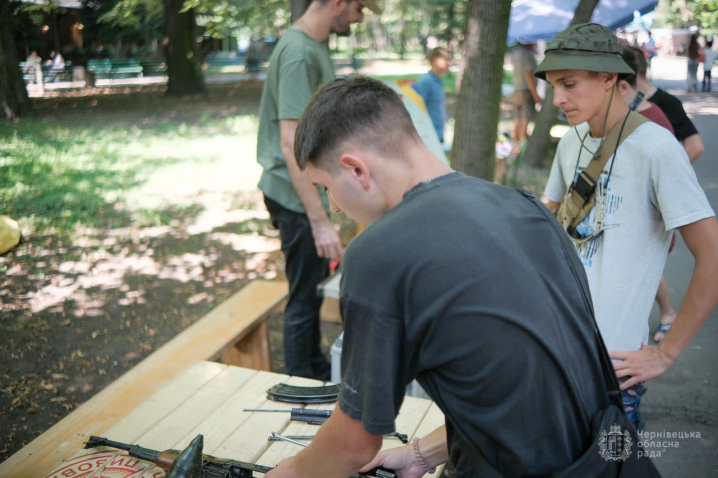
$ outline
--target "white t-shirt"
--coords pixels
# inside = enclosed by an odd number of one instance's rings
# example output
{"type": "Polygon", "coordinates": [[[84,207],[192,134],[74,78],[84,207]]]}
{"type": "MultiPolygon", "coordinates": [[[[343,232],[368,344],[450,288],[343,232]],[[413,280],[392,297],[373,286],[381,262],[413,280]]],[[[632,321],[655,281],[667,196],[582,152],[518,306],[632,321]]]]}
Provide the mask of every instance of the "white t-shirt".
{"type": "MultiPolygon", "coordinates": [[[[595,230],[599,200],[606,202],[602,234],[584,244],[574,244],[586,270],[598,324],[609,352],[638,350],[648,337],[648,319],[665,263],[671,238],[671,230],[715,215],[699,185],[684,149],[669,131],[650,121],[641,125],[623,141],[613,160],[609,159],[598,181],[593,210],[576,229],[585,235],[595,230]]],[[[561,202],[576,173],[583,171],[600,143],[600,138],[592,138],[588,132],[588,125],[584,123],[566,133],[559,144],[544,195],[552,201],[561,202]],[[582,149],[580,139],[585,137],[582,149]]]]}
{"type": "Polygon", "coordinates": [[[705,57],[704,62],[704,71],[710,71],[713,65],[718,54],[715,50],[707,48],[706,47],[703,51],[705,57]]]}

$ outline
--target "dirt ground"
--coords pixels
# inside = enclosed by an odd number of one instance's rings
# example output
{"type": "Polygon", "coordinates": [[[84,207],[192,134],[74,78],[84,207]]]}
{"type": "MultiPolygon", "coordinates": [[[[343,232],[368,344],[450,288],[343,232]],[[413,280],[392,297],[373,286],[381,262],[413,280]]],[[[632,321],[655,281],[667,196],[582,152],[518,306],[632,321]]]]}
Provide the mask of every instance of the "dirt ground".
{"type": "MultiPolygon", "coordinates": [[[[274,279],[283,265],[277,233],[271,228],[258,191],[243,196],[236,210],[213,210],[212,196],[195,198],[205,212],[223,214],[222,225],[199,231],[195,226],[198,212],[190,208],[180,209],[165,225],[107,229],[100,227],[77,231],[73,239],[52,233],[30,235],[14,250],[0,258],[0,335],[0,458],[2,462],[250,281],[251,279],[274,279]]],[[[124,88],[120,97],[101,90],[66,93],[34,102],[38,120],[50,121],[94,122],[90,108],[103,108],[108,116],[120,112],[123,124],[158,123],[169,112],[160,110],[134,114],[132,105],[161,95],[159,87],[124,88]]],[[[205,96],[179,101],[168,114],[174,119],[195,119],[200,111],[213,117],[257,112],[261,88],[260,82],[245,82],[241,85],[214,85],[205,96]]],[[[283,372],[281,309],[271,314],[270,330],[273,371],[283,372]]],[[[323,323],[323,346],[327,354],[341,328],[338,324],[323,323]]],[[[342,231],[351,231],[352,223],[337,219],[342,231]]]]}

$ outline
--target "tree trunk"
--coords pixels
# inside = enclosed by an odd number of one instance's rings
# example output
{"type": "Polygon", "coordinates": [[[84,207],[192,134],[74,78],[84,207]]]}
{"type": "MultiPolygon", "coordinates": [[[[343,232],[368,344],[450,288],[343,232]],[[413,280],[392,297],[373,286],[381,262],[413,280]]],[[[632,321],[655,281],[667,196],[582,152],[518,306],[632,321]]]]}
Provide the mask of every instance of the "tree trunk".
{"type": "Polygon", "coordinates": [[[165,12],[165,25],[167,41],[166,53],[167,57],[168,91],[169,95],[179,96],[199,93],[204,91],[204,85],[196,39],[195,13],[193,9],[180,13],[185,0],[164,0],[165,12]]]}
{"type": "Polygon", "coordinates": [[[290,20],[292,24],[300,18],[305,12],[309,6],[312,0],[291,0],[291,20],[290,20]]]}
{"type": "MultiPolygon", "coordinates": [[[[535,121],[532,133],[528,140],[525,150],[523,154],[523,159],[533,166],[541,166],[548,153],[551,143],[550,130],[557,120],[558,108],[553,105],[553,88],[547,88],[545,97],[541,105],[541,109],[535,121]]],[[[576,9],[571,25],[581,23],[589,22],[594,10],[597,5],[599,0],[580,0],[579,4],[576,9]]]]}
{"type": "Polygon", "coordinates": [[[9,3],[5,1],[0,1],[0,119],[14,119],[29,114],[32,108],[19,64],[16,48],[10,26],[11,18],[9,3]]]}
{"type": "Polygon", "coordinates": [[[464,43],[462,48],[461,73],[461,83],[457,101],[456,124],[452,156],[452,167],[466,174],[492,180],[494,168],[497,131],[500,111],[500,104],[504,57],[511,5],[511,0],[469,0],[466,12],[466,22],[464,43]]]}

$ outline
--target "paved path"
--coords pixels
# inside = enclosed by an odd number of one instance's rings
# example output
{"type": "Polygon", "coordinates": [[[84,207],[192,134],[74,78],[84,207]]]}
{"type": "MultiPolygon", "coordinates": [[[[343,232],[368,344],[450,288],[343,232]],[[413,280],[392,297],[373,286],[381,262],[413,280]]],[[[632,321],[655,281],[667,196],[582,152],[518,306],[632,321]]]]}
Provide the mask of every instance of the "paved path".
{"type": "MultiPolygon", "coordinates": [[[[718,476],[718,311],[714,311],[707,323],[685,350],[671,369],[660,377],[649,382],[642,407],[647,432],[675,432],[684,434],[684,438],[660,438],[662,446],[651,449],[661,451],[661,456],[653,461],[665,477],[697,477],[718,476]]],[[[718,97],[715,80],[713,93],[685,94],[686,59],[659,58],[654,61],[653,83],[680,98],[699,131],[706,146],[706,152],[695,165],[696,174],[714,210],[718,210],[718,97]]],[[[665,272],[673,304],[676,309],[680,306],[693,270],[693,258],[681,239],[668,259],[665,272]]],[[[659,318],[655,305],[651,320],[651,330],[655,328],[659,318]]]]}

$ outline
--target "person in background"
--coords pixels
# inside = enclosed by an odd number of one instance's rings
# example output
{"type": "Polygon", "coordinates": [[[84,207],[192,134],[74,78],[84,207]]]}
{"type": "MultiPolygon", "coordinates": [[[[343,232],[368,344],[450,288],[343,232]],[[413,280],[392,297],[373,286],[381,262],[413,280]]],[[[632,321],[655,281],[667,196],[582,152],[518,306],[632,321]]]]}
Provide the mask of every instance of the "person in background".
{"type": "Polygon", "coordinates": [[[698,43],[696,34],[692,34],[690,38],[687,54],[687,72],[686,89],[688,93],[697,92],[698,90],[697,72],[700,60],[700,48],[698,43]]]}
{"type": "Polygon", "coordinates": [[[50,54],[50,58],[47,63],[54,70],[61,70],[65,67],[65,62],[63,56],[59,52],[51,51],[50,54]]]}
{"type": "Polygon", "coordinates": [[[651,67],[651,63],[653,58],[658,55],[658,47],[653,37],[652,38],[652,33],[649,29],[647,32],[648,40],[642,45],[645,51],[647,56],[647,63],[649,68],[651,67]]]}
{"type": "MultiPolygon", "coordinates": [[[[651,102],[645,99],[644,94],[638,89],[637,82],[637,76],[635,74],[627,78],[619,80],[618,84],[619,92],[631,110],[641,113],[645,117],[669,130],[673,134],[674,130],[668,118],[660,108],[651,102]]],[[[632,70],[638,71],[638,61],[637,56],[644,56],[643,51],[635,47],[624,47],[622,58],[632,70]]]]}
{"type": "Polygon", "coordinates": [[[329,275],[329,260],[338,259],[343,253],[343,247],[338,234],[329,218],[329,204],[325,192],[313,185],[308,174],[299,170],[294,157],[294,138],[298,120],[315,91],[324,83],[336,77],[326,42],[331,33],[348,34],[351,30],[351,24],[363,22],[365,6],[376,13],[382,12],[372,0],[314,0],[303,15],[283,34],[272,53],[260,104],[260,115],[257,148],[257,159],[263,170],[259,183],[272,224],[279,230],[282,251],[285,256],[289,293],[284,314],[284,345],[286,374],[324,380],[330,379],[331,365],[320,349],[320,311],[322,299],[317,292],[317,286],[329,275]]]}
{"type": "Polygon", "coordinates": [[[444,145],[444,134],[445,124],[447,120],[446,101],[446,96],[441,77],[448,73],[451,65],[452,59],[450,52],[444,48],[438,47],[432,50],[429,56],[431,70],[419,77],[412,87],[422,98],[429,114],[430,118],[438,136],[440,142],[444,145]]]}
{"type": "Polygon", "coordinates": [[[702,155],[705,149],[702,139],[695,126],[688,117],[684,108],[680,100],[669,93],[653,85],[647,78],[647,63],[644,57],[637,56],[638,68],[636,72],[636,78],[638,89],[645,95],[645,99],[657,105],[667,116],[673,127],[675,136],[682,144],[692,165],[702,155]]]}
{"type": "Polygon", "coordinates": [[[29,73],[34,76],[34,80],[40,87],[42,89],[44,81],[43,77],[42,64],[42,58],[38,55],[36,50],[32,50],[26,59],[26,65],[23,71],[25,73],[29,73]]]}
{"type": "Polygon", "coordinates": [[[528,139],[528,123],[536,116],[536,105],[542,101],[537,91],[537,79],[533,76],[536,68],[536,62],[534,54],[534,44],[519,44],[514,50],[512,57],[514,91],[513,95],[514,111],[514,120],[513,139],[516,150],[515,154],[520,150],[522,143],[528,139]]]}
{"type": "Polygon", "coordinates": [[[704,73],[702,81],[702,92],[711,92],[712,74],[712,68],[716,58],[718,54],[713,48],[713,39],[706,39],[706,45],[703,51],[703,71],[704,73]]]}
{"type": "MultiPolygon", "coordinates": [[[[608,158],[587,199],[588,212],[575,227],[566,228],[586,271],[598,325],[621,384],[624,409],[637,430],[641,428],[640,402],[645,381],[661,375],[670,368],[708,318],[718,302],[718,290],[713,283],[718,271],[718,222],[681,145],[668,130],[650,121],[641,123],[610,151],[601,152],[608,158]],[[670,330],[657,346],[648,345],[650,311],[661,278],[674,228],[678,229],[695,260],[693,275],[681,307],[670,330]]],[[[611,29],[599,24],[578,24],[570,27],[547,44],[546,55],[535,73],[553,85],[555,105],[563,109],[572,127],[560,140],[544,194],[544,202],[550,211],[557,211],[562,201],[570,200],[569,195],[585,190],[580,178],[612,130],[620,135],[630,115],[629,105],[621,99],[617,83],[636,74],[622,58],[623,50],[611,29]]]]}

